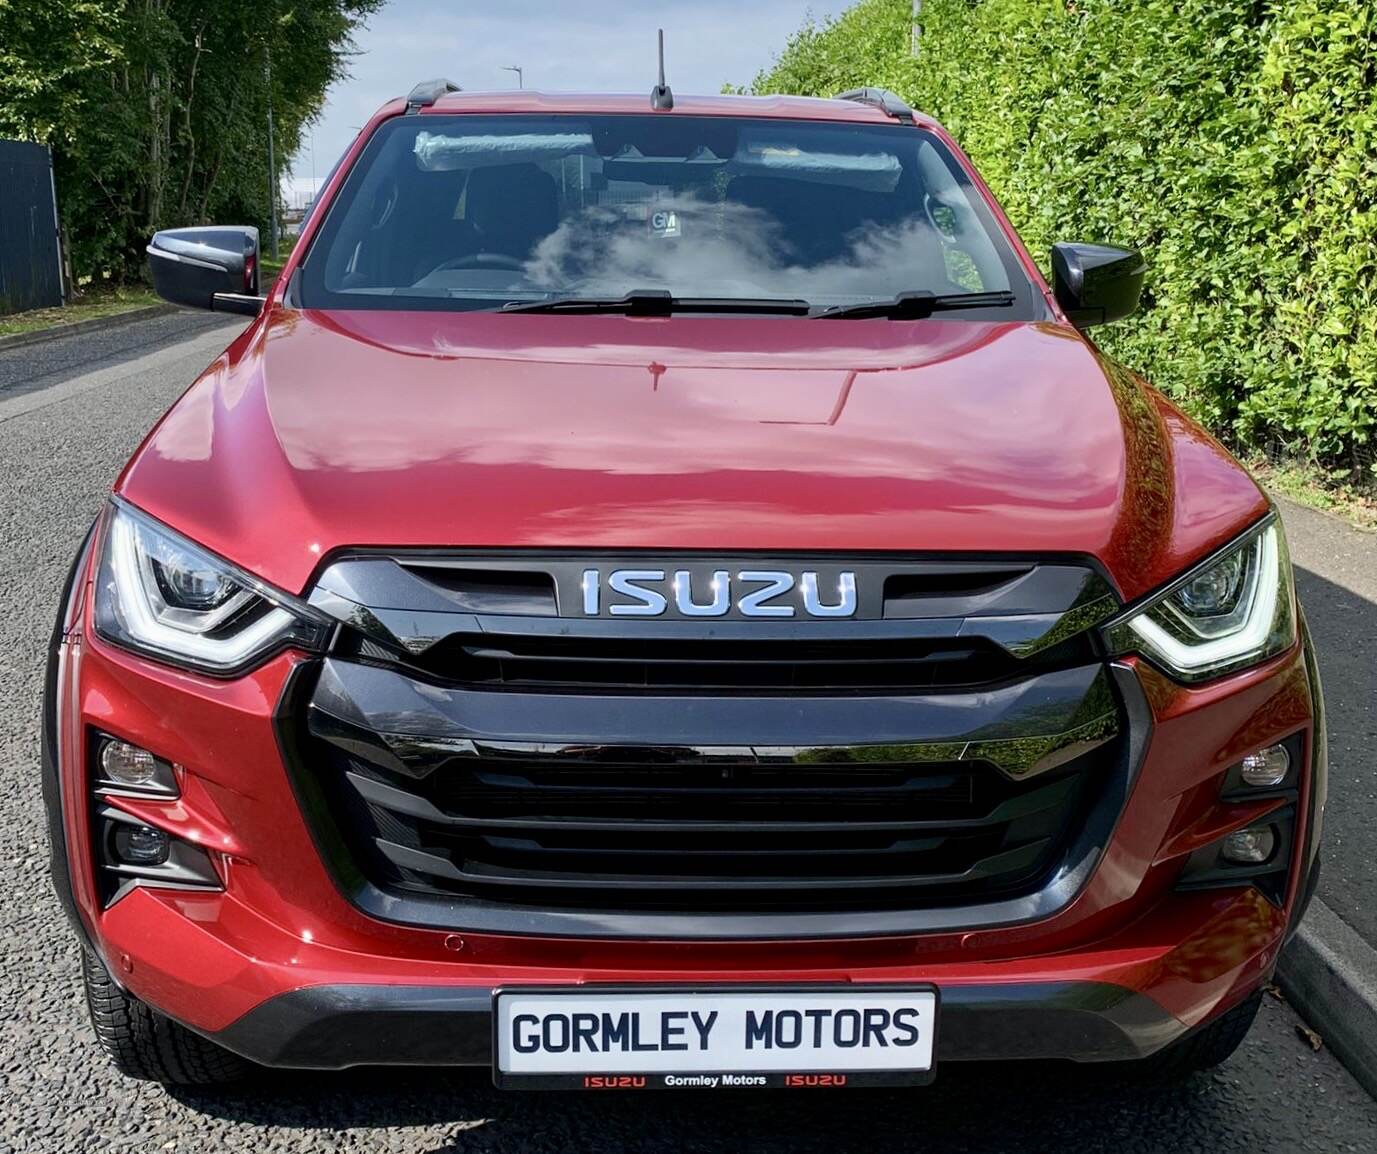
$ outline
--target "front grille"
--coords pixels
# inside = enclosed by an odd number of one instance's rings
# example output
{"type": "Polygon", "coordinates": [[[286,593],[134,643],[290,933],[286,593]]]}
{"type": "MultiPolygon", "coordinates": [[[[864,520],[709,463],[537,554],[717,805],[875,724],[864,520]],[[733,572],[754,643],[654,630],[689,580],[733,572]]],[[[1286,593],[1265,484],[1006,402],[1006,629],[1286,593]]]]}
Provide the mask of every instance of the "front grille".
{"type": "MultiPolygon", "coordinates": [[[[863,559],[843,564],[855,578],[856,612],[844,621],[791,617],[636,620],[587,613],[580,580],[591,565],[614,571],[618,559],[358,555],[337,561],[322,575],[311,602],[343,623],[329,658],[302,669],[283,711],[283,744],[307,814],[342,888],[368,912],[405,921],[473,930],[702,937],[900,931],[952,909],[952,924],[992,924],[1057,909],[1103,845],[1132,769],[1131,735],[1092,630],[1118,603],[1092,566],[1070,562],[863,559]]],[[[632,568],[753,571],[760,560],[640,557],[632,568]]],[[[841,562],[816,559],[791,566],[833,589],[841,562]]]]}
{"type": "Polygon", "coordinates": [[[1017,892],[1042,878],[1083,809],[1092,756],[1025,783],[1012,782],[989,763],[956,761],[914,762],[835,760],[764,762],[727,756],[684,763],[623,751],[610,760],[580,762],[577,756],[467,755],[445,758],[419,779],[317,740],[310,748],[338,823],[369,876],[379,885],[417,893],[456,894],[486,902],[698,911],[816,909],[946,902],[1017,892]]]}

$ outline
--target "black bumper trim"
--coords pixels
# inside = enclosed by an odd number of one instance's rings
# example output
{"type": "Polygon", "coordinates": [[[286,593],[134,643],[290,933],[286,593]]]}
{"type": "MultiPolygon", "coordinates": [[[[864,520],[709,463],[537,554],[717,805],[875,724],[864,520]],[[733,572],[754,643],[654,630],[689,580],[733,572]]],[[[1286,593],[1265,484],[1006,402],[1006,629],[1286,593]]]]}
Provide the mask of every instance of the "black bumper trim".
{"type": "MultiPolygon", "coordinates": [[[[223,1030],[205,1036],[258,1064],[272,1067],[334,1069],[365,1065],[436,1065],[488,1067],[492,1059],[492,990],[482,987],[341,985],[304,988],[279,995],[257,1006],[223,1030]]],[[[943,987],[936,1061],[1031,1059],[1068,1059],[1085,1063],[1145,1058],[1186,1032],[1186,1026],[1147,996],[1106,982],[1051,982],[943,987]]]]}

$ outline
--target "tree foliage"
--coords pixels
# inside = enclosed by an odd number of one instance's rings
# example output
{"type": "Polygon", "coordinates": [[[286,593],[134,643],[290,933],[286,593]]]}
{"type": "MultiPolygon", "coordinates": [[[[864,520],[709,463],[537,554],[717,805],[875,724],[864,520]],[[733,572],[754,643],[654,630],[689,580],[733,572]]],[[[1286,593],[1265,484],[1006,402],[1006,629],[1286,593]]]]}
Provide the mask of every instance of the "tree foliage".
{"type": "Polygon", "coordinates": [[[1302,454],[1342,470],[1372,460],[1377,438],[1377,5],[1349,0],[924,0],[918,57],[910,55],[910,0],[865,0],[830,24],[806,27],[791,38],[774,67],[755,79],[755,91],[826,95],[864,82],[893,88],[941,119],[968,151],[1039,259],[1056,239],[1100,240],[1142,246],[1152,269],[1141,315],[1102,332],[1105,349],[1146,373],[1233,444],[1302,454]]]}
{"type": "Polygon", "coordinates": [[[275,166],[280,177],[298,146],[303,128],[319,111],[329,84],[345,73],[352,30],[383,0],[268,0],[250,5],[234,0],[0,0],[0,135],[49,144],[53,149],[60,210],[77,274],[125,279],[140,274],[148,234],[160,227],[216,221],[268,225],[270,200],[267,121],[270,98],[275,130],[275,166]]]}

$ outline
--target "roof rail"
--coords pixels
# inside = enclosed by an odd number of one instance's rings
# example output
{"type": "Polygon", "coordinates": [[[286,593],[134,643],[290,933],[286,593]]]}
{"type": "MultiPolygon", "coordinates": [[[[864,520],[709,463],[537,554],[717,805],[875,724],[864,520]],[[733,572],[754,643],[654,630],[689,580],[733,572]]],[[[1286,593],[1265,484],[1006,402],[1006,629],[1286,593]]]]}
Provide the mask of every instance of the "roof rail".
{"type": "Polygon", "coordinates": [[[441,97],[447,94],[461,91],[461,87],[446,79],[439,78],[433,80],[421,82],[414,87],[407,98],[407,114],[416,113],[420,108],[431,106],[441,97]]]}
{"type": "Polygon", "coordinates": [[[915,123],[915,116],[913,110],[901,97],[889,90],[876,87],[864,87],[840,93],[836,98],[877,107],[887,115],[904,123],[911,124],[915,123]]]}

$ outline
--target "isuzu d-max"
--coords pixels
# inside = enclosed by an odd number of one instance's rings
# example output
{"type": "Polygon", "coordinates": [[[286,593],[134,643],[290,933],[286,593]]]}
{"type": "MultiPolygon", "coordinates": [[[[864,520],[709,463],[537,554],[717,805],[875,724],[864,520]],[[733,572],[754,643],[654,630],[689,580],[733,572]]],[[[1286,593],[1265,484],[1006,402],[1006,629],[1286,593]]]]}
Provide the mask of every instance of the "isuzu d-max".
{"type": "Polygon", "coordinates": [[[124,470],[73,565],[52,643],[42,737],[55,883],[84,946],[84,978],[96,1035],[123,1072],[167,1082],[217,1081],[263,1066],[477,1065],[512,1087],[849,1087],[930,1080],[945,1062],[1058,1058],[1177,1073],[1221,1062],[1241,1040],[1314,885],[1327,776],[1320,688],[1280,523],[1265,494],[1217,442],[1083,334],[1136,308],[1146,269],[1138,252],[1096,244],[1057,244],[1047,281],[950,135],[890,93],[868,88],[833,99],[461,93],[436,81],[379,110],[330,176],[278,281],[260,295],[256,231],[212,227],[157,233],[148,249],[155,285],[168,300],[256,317],[157,424],[124,470]]]}

